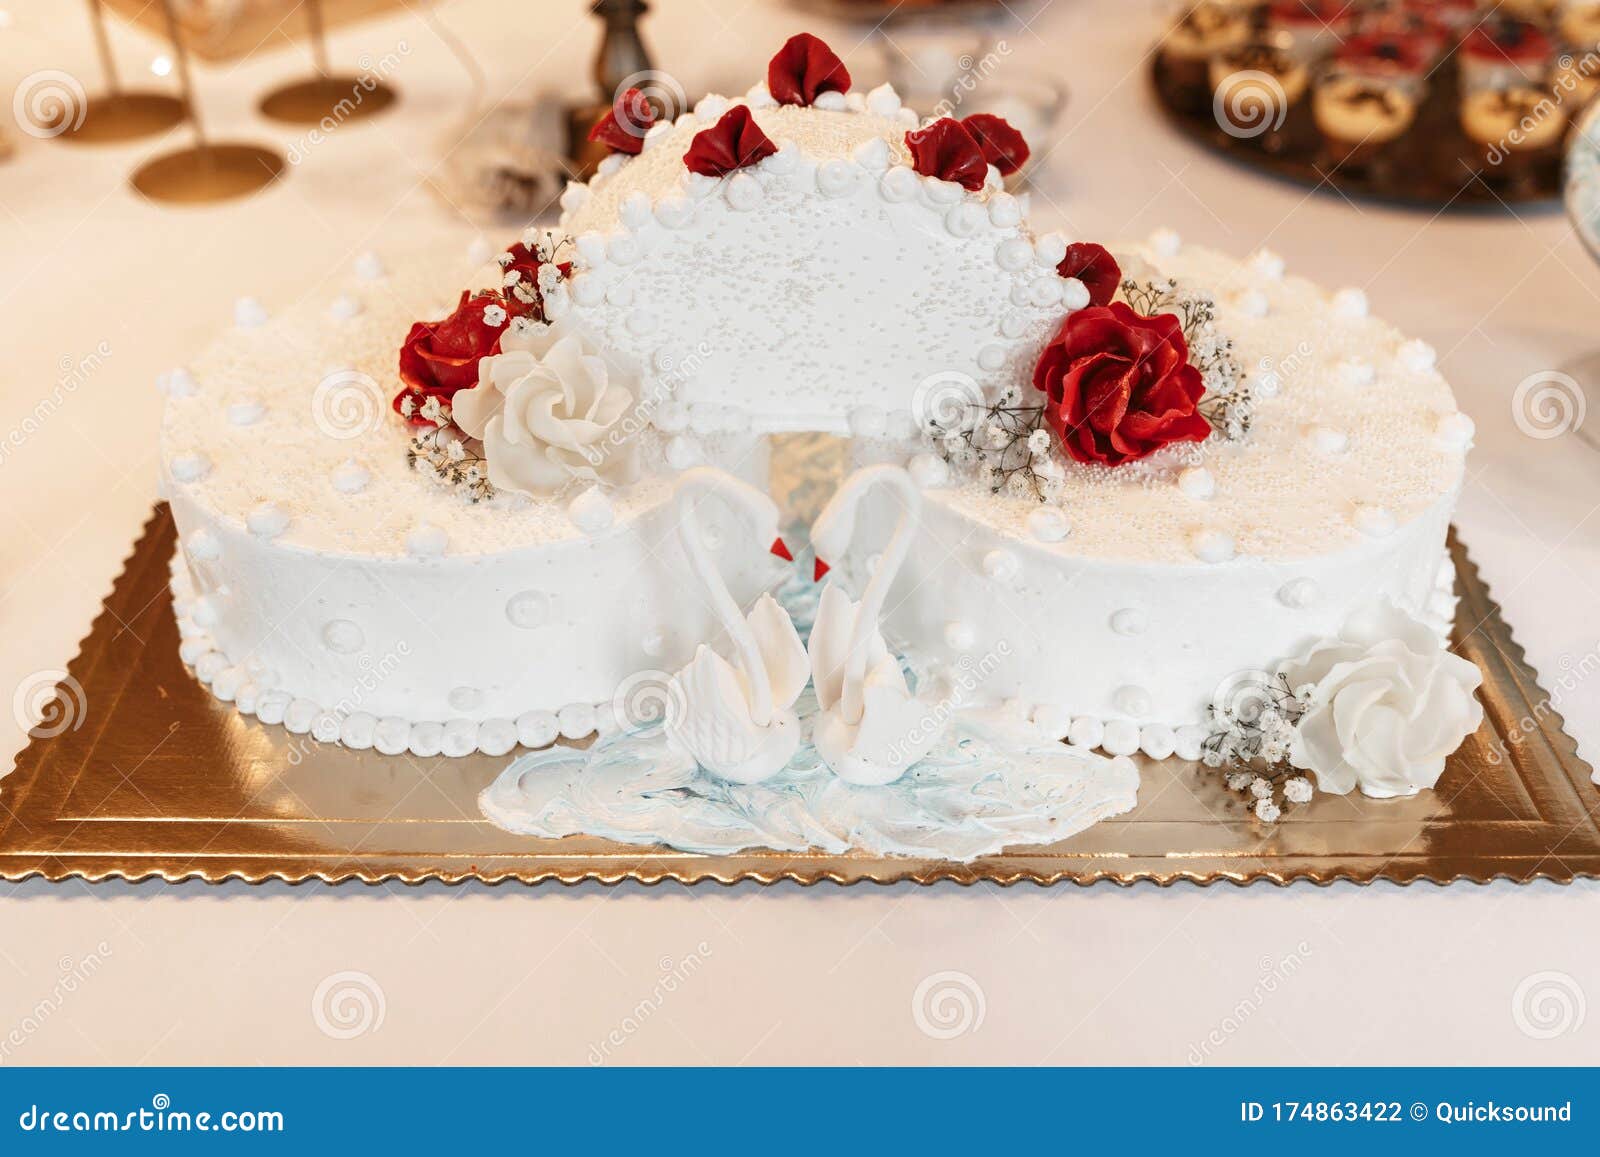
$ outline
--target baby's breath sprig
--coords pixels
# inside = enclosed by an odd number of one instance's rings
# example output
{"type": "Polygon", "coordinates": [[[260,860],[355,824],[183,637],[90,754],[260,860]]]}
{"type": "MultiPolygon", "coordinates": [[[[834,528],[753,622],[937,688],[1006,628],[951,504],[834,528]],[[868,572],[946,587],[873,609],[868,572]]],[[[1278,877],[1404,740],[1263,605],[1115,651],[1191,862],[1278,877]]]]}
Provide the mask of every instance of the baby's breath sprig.
{"type": "Polygon", "coordinates": [[[497,492],[489,481],[486,460],[473,449],[473,443],[451,419],[449,405],[431,397],[421,409],[422,416],[437,424],[414,431],[407,450],[407,464],[442,485],[456,491],[473,504],[494,498],[497,492]]]}
{"type": "Polygon", "coordinates": [[[1054,453],[1053,435],[1044,424],[1045,407],[1041,404],[1023,404],[1019,388],[1009,386],[995,403],[969,406],[954,427],[934,424],[931,432],[938,450],[946,461],[957,467],[975,467],[996,494],[1005,491],[1031,495],[1044,503],[1057,491],[1065,472],[1054,453]]]}
{"type": "Polygon", "coordinates": [[[1198,407],[1217,433],[1230,440],[1239,440],[1249,433],[1254,402],[1253,392],[1233,350],[1233,341],[1216,329],[1216,300],[1202,290],[1180,285],[1175,279],[1142,281],[1124,279],[1120,290],[1130,306],[1147,317],[1167,312],[1177,317],[1189,349],[1189,361],[1199,371],[1206,391],[1198,407]]]}
{"type": "Polygon", "coordinates": [[[1247,796],[1257,818],[1268,823],[1277,821],[1287,806],[1309,802],[1313,794],[1311,782],[1286,763],[1297,725],[1310,705],[1311,687],[1291,688],[1282,672],[1260,681],[1251,680],[1227,700],[1210,704],[1211,732],[1202,745],[1202,762],[1210,768],[1233,767],[1223,779],[1228,790],[1247,796]]]}

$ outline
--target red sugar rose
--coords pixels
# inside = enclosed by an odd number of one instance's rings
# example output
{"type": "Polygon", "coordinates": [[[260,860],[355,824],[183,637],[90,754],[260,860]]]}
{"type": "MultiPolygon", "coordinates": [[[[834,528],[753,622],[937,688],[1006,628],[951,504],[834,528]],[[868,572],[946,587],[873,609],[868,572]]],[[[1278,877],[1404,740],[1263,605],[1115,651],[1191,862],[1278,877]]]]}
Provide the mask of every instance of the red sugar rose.
{"type": "MultiPolygon", "coordinates": [[[[399,374],[406,387],[392,400],[395,411],[403,414],[402,401],[409,397],[418,408],[429,396],[448,401],[457,391],[477,385],[479,360],[496,351],[506,323],[503,316],[499,325],[488,324],[483,314],[492,307],[506,313],[506,303],[497,292],[474,295],[464,290],[454,312],[442,321],[413,323],[399,353],[399,374]]],[[[410,419],[414,424],[432,425],[414,413],[410,419]]]]}
{"type": "Polygon", "coordinates": [[[1120,301],[1106,306],[1094,306],[1071,313],[1041,355],[1034,373],[1033,385],[1047,396],[1045,420],[1067,455],[1080,462],[1115,466],[1145,457],[1171,442],[1205,440],[1212,428],[1196,407],[1205,390],[1198,370],[1188,363],[1188,352],[1179,321],[1173,314],[1144,317],[1120,301]]]}
{"type": "Polygon", "coordinates": [[[777,147],[759,127],[745,105],[731,107],[713,126],[698,133],[693,139],[684,159],[685,166],[692,172],[711,177],[721,177],[777,153],[777,147]]]}
{"type": "Polygon", "coordinates": [[[1003,176],[1008,176],[1019,170],[1029,157],[1030,150],[1022,134],[1001,117],[992,114],[978,113],[964,118],[960,123],[976,140],[987,163],[994,165],[1003,176]]]}
{"type": "Polygon", "coordinates": [[[616,97],[611,108],[590,130],[588,140],[604,144],[614,152],[636,155],[642,152],[644,136],[657,119],[656,111],[644,93],[636,88],[628,88],[616,97]]]}
{"type": "Polygon", "coordinates": [[[912,155],[914,170],[921,174],[960,184],[969,191],[978,191],[983,187],[987,174],[987,162],[979,145],[970,132],[954,119],[943,118],[922,129],[909,132],[905,135],[905,142],[912,155]]]}
{"type": "Polygon", "coordinates": [[[808,33],[801,33],[790,38],[771,60],[768,67],[767,84],[771,96],[781,104],[812,105],[819,94],[830,91],[848,92],[851,84],[850,74],[841,60],[822,40],[808,33]]]}
{"type": "Polygon", "coordinates": [[[1089,291],[1091,306],[1103,306],[1110,302],[1122,282],[1120,267],[1108,250],[1096,243],[1082,242],[1068,245],[1064,259],[1057,266],[1057,273],[1064,278],[1075,278],[1081,281],[1089,291]]]}

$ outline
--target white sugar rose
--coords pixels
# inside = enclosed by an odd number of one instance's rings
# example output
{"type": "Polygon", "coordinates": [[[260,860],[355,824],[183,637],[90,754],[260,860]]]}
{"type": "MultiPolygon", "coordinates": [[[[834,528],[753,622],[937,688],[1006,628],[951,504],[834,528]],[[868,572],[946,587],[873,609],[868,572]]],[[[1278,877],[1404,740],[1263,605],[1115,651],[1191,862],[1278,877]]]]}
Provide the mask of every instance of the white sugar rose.
{"type": "Polygon", "coordinates": [[[497,488],[533,495],[553,495],[575,479],[611,483],[629,482],[637,475],[637,445],[623,419],[635,406],[635,394],[617,368],[589,351],[577,336],[558,336],[553,328],[540,326],[516,338],[508,334],[502,341],[503,353],[480,360],[478,386],[457,392],[453,400],[453,418],[468,434],[482,441],[491,484],[497,488]]]}
{"type": "Polygon", "coordinates": [[[1313,772],[1321,791],[1346,795],[1354,786],[1373,798],[1408,796],[1437,784],[1447,757],[1479,726],[1484,712],[1474,693],[1483,679],[1476,665],[1445,649],[1437,633],[1387,602],[1350,618],[1338,638],[1317,642],[1304,656],[1279,668],[1293,689],[1311,685],[1308,708],[1299,721],[1288,756],[1293,767],[1313,772]]]}

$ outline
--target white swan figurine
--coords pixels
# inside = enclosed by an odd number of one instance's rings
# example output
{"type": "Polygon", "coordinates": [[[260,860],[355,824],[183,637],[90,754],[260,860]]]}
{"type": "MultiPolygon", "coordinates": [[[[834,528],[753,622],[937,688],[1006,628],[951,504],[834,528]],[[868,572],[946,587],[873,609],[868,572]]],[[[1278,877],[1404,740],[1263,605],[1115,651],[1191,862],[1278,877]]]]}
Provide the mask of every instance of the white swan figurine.
{"type": "Polygon", "coordinates": [[[873,488],[888,488],[901,503],[901,512],[890,539],[857,604],[832,583],[823,592],[808,646],[812,679],[821,711],[812,737],[819,754],[842,780],[859,785],[882,785],[895,781],[931,748],[943,728],[943,711],[911,694],[897,658],[888,649],[879,630],[879,618],[887,594],[915,536],[921,505],[921,493],[907,472],[898,466],[880,465],[861,468],[844,481],[817,518],[810,535],[817,555],[817,578],[829,570],[825,557],[838,557],[850,546],[860,502],[873,488]]]}
{"type": "Polygon", "coordinates": [[[772,552],[784,558],[792,557],[778,533],[779,508],[768,496],[725,472],[705,466],[684,471],[675,485],[674,498],[681,539],[691,567],[733,643],[737,667],[703,643],[690,662],[672,677],[672,703],[665,726],[666,734],[709,773],[737,783],[755,783],[772,776],[787,765],[800,741],[800,726],[792,706],[808,680],[806,652],[788,614],[769,593],[762,596],[748,616],[742,614],[703,541],[695,505],[704,498],[717,499],[753,518],[762,537],[772,534],[772,552]]]}

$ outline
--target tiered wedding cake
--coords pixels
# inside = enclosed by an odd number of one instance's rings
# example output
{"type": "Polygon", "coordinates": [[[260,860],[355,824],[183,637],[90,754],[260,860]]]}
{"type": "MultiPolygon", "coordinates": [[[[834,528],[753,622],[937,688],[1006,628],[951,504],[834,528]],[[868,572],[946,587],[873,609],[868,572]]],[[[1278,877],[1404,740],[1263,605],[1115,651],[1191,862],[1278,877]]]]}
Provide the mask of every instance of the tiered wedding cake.
{"type": "Polygon", "coordinates": [[[532,231],[495,263],[386,271],[369,256],[344,294],[272,317],[242,301],[233,333],[190,367],[165,377],[164,478],[182,541],[173,569],[185,658],[216,695],[263,722],[386,753],[500,754],[611,728],[632,687],[661,675],[673,741],[710,774],[742,782],[780,773],[802,731],[833,770],[852,783],[885,783],[914,764],[945,707],[989,708],[1043,738],[1112,754],[1293,765],[1332,790],[1401,795],[1433,784],[1448,753],[1477,725],[1476,670],[1443,647],[1455,609],[1444,539],[1472,434],[1426,346],[1371,318],[1361,290],[1322,293],[1263,250],[1241,264],[1163,234],[1118,252],[1031,229],[1004,180],[1028,155],[1020,136],[995,117],[920,121],[887,86],[856,94],[843,64],[816,39],[796,36],[744,98],[709,97],[670,123],[630,90],[594,132],[615,151],[592,182],[569,186],[556,231],[532,231]],[[773,436],[800,431],[848,436],[860,466],[812,531],[818,576],[834,566],[807,653],[780,604],[759,596],[794,571],[765,482],[773,436]],[[788,710],[810,678],[820,714],[806,727],[788,710]]]}

